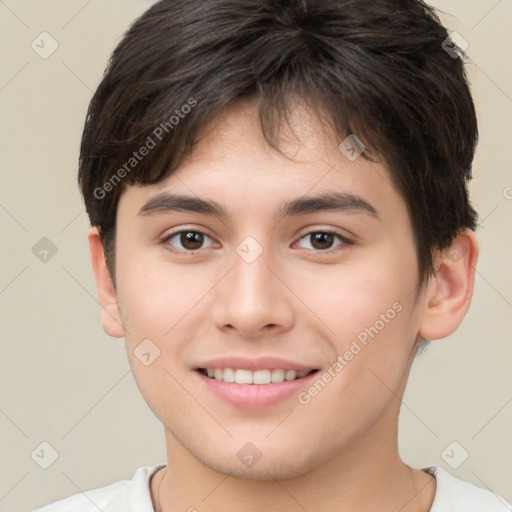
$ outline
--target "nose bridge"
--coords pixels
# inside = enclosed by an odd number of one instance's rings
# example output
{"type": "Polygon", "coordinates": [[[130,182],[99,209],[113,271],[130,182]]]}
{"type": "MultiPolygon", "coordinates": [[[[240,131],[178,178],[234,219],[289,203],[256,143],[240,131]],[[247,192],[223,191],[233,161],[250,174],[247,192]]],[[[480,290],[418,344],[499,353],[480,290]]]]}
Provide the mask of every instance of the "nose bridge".
{"type": "Polygon", "coordinates": [[[237,248],[237,254],[233,258],[233,291],[232,296],[238,298],[240,306],[264,298],[271,295],[271,282],[272,274],[268,268],[271,264],[269,251],[263,251],[258,255],[256,249],[252,247],[245,252],[242,245],[237,248]]]}
{"type": "Polygon", "coordinates": [[[214,320],[219,328],[230,326],[247,336],[255,335],[264,328],[269,325],[284,327],[288,326],[292,320],[292,312],[286,290],[278,281],[270,269],[277,265],[271,251],[266,249],[254,237],[246,237],[236,248],[230,260],[231,269],[226,278],[216,297],[214,309],[214,320]]]}
{"type": "Polygon", "coordinates": [[[263,318],[264,311],[268,311],[276,283],[271,282],[273,278],[272,274],[267,267],[272,266],[270,250],[266,250],[252,237],[248,237],[238,245],[232,259],[233,269],[231,295],[233,306],[243,312],[254,315],[258,311],[263,318]]]}

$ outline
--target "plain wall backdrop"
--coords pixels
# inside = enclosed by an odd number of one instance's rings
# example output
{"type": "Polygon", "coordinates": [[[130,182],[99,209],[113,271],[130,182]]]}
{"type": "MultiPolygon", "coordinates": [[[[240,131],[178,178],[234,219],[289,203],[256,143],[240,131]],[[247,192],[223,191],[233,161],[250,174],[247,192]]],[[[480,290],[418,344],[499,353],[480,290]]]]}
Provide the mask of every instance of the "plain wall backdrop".
{"type": "MultiPolygon", "coordinates": [[[[76,182],[79,145],[87,104],[99,82],[111,51],[130,23],[153,2],[142,0],[68,0],[62,1],[0,0],[0,38],[2,58],[0,69],[0,218],[2,247],[0,273],[1,339],[0,358],[0,512],[22,512],[77,492],[131,477],[138,467],[166,461],[163,428],[138,393],[129,369],[123,341],[110,338],[101,330],[99,306],[87,246],[88,223],[76,182]]],[[[477,231],[480,251],[472,306],[456,334],[436,342],[414,363],[400,418],[400,448],[403,459],[412,466],[440,465],[455,476],[492,490],[512,501],[512,274],[510,268],[512,245],[512,177],[510,159],[512,124],[512,74],[510,66],[512,0],[438,0],[433,4],[444,12],[441,19],[468,42],[468,71],[479,118],[480,138],[470,190],[482,223],[477,231]]]]}

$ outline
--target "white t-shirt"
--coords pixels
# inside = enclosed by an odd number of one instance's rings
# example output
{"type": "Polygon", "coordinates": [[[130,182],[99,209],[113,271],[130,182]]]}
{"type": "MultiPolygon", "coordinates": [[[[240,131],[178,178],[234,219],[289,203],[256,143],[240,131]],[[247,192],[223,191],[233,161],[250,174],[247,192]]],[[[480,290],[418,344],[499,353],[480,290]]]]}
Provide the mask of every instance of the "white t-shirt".
{"type": "MultiPolygon", "coordinates": [[[[105,512],[154,512],[150,494],[149,483],[151,475],[166,464],[139,468],[131,480],[124,480],[96,489],[79,493],[59,501],[34,510],[33,512],[96,512],[100,511],[105,512]]],[[[423,469],[436,477],[437,486],[434,500],[430,512],[512,512],[512,506],[506,503],[504,499],[488,490],[485,490],[454,477],[438,466],[432,466],[423,469]]]]}

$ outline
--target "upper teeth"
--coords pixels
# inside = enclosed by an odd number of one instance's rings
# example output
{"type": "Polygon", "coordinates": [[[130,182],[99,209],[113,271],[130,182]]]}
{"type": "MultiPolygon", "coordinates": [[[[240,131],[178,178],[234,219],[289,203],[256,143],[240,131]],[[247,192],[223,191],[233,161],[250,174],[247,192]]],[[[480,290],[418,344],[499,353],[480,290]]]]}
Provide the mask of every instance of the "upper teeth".
{"type": "Polygon", "coordinates": [[[253,371],[244,369],[220,368],[209,368],[206,370],[208,376],[225,382],[243,384],[261,384],[278,383],[286,380],[288,381],[303,377],[310,373],[310,370],[299,371],[279,369],[266,369],[253,371]]]}

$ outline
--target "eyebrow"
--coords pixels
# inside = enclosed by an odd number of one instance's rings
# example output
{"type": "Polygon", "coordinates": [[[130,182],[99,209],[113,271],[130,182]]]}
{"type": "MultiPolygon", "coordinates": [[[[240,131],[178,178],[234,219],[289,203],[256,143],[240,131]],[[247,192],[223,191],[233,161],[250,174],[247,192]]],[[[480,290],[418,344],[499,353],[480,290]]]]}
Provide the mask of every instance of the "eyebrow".
{"type": "MultiPolygon", "coordinates": [[[[279,219],[291,215],[305,214],[328,210],[356,214],[365,214],[376,219],[381,220],[375,207],[364,199],[351,193],[343,192],[328,192],[313,196],[302,197],[283,202],[277,213],[279,219]]],[[[204,214],[217,216],[223,219],[227,219],[229,215],[222,205],[214,201],[185,195],[164,192],[152,198],[139,209],[138,215],[143,216],[174,211],[194,212],[204,214]]]]}

